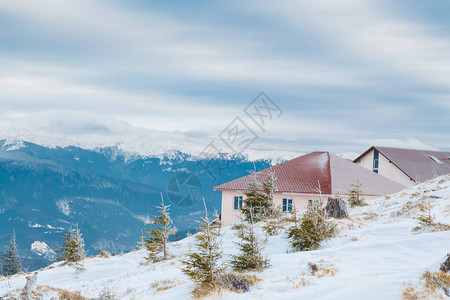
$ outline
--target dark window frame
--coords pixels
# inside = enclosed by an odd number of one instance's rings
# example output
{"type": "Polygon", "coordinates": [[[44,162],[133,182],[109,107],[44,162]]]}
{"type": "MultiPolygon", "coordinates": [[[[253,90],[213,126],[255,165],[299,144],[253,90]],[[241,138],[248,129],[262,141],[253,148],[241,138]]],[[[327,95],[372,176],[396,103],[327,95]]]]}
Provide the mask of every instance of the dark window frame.
{"type": "Polygon", "coordinates": [[[243,201],[243,196],[234,196],[234,210],[238,210],[242,209],[243,201]]]}
{"type": "Polygon", "coordinates": [[[293,199],[291,198],[283,198],[283,206],[282,211],[284,212],[288,212],[292,211],[293,205],[293,199]]]}
{"type": "Polygon", "coordinates": [[[379,167],[379,151],[375,149],[374,148],[373,164],[373,172],[378,173],[379,167]]]}

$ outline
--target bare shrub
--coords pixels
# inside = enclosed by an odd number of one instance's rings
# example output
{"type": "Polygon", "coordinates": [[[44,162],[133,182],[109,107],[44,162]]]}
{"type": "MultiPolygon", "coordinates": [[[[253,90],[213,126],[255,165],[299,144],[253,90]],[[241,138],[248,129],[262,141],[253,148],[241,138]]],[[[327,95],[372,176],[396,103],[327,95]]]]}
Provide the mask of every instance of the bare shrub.
{"type": "Polygon", "coordinates": [[[450,230],[450,225],[438,222],[435,221],[435,216],[431,213],[432,205],[429,201],[425,201],[419,204],[419,208],[420,212],[421,212],[417,218],[419,225],[415,226],[412,230],[418,232],[422,231],[431,232],[446,231],[450,230]]]}
{"type": "Polygon", "coordinates": [[[105,286],[100,292],[98,298],[96,299],[101,300],[114,300],[119,299],[117,296],[116,292],[110,287],[109,286],[105,286]]]}

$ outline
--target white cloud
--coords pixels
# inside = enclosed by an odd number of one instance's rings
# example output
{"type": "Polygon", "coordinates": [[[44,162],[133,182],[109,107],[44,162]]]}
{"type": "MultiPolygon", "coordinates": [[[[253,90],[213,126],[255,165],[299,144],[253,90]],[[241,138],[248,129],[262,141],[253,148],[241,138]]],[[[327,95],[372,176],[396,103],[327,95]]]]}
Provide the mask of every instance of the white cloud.
{"type": "Polygon", "coordinates": [[[155,13],[131,11],[116,7],[110,3],[82,2],[69,2],[47,1],[25,5],[17,1],[1,1],[0,7],[4,11],[22,18],[26,22],[33,24],[43,32],[50,32],[61,39],[65,39],[85,45],[92,44],[91,51],[99,51],[98,59],[101,63],[103,56],[114,59],[120,56],[120,60],[115,62],[116,68],[128,68],[132,65],[135,70],[140,70],[155,76],[169,78],[196,79],[234,82],[263,85],[280,85],[349,86],[361,84],[357,76],[344,68],[338,68],[322,63],[320,59],[312,58],[304,59],[297,57],[295,59],[269,52],[266,42],[246,38],[239,32],[243,29],[234,30],[210,24],[198,24],[178,21],[174,18],[155,13]]]}
{"type": "Polygon", "coordinates": [[[360,63],[362,68],[370,68],[366,74],[370,78],[371,73],[402,77],[417,84],[431,85],[448,88],[450,81],[450,70],[448,66],[450,59],[450,38],[435,33],[433,29],[421,23],[413,22],[389,9],[389,1],[384,7],[380,1],[361,1],[357,0],[343,1],[285,1],[270,5],[259,5],[258,8],[268,14],[285,20],[289,22],[300,30],[307,30],[314,33],[338,53],[354,63],[360,63]]]}
{"type": "MultiPolygon", "coordinates": [[[[448,38],[436,35],[431,28],[394,14],[376,1],[303,1],[271,3],[255,2],[246,12],[240,7],[229,7],[244,16],[252,13],[269,24],[276,34],[290,33],[307,32],[311,40],[290,41],[286,44],[273,42],[274,33],[259,32],[255,37],[245,24],[222,25],[207,23],[201,18],[188,19],[176,14],[144,9],[140,10],[120,6],[111,2],[69,2],[53,1],[25,2],[0,0],[0,10],[11,18],[20,21],[22,30],[31,28],[36,40],[44,39],[35,49],[0,54],[0,133],[60,144],[77,143],[93,145],[97,142],[107,144],[126,141],[130,148],[142,149],[153,139],[161,139],[164,144],[177,146],[185,140],[188,131],[202,131],[206,136],[218,134],[252,99],[236,99],[236,93],[248,94],[260,90],[277,93],[278,103],[287,111],[282,119],[273,123],[263,137],[291,140],[327,140],[331,142],[390,134],[392,129],[383,123],[398,124],[392,137],[411,136],[423,140],[427,130],[409,131],[405,124],[420,117],[416,113],[430,102],[449,111],[446,91],[450,85],[450,43],[448,38]],[[442,91],[419,94],[409,91],[417,87],[438,87],[442,91]],[[401,103],[396,103],[393,94],[405,95],[401,103]],[[169,131],[175,137],[169,142],[166,137],[169,131]],[[309,53],[295,53],[304,46],[309,53]],[[412,97],[418,104],[404,104],[412,97]],[[322,105],[309,105],[319,100],[322,105]],[[314,98],[307,98],[312,89],[314,98]]],[[[446,140],[447,132],[440,132],[435,140],[446,140]]],[[[261,149],[274,146],[261,142],[261,149]]],[[[27,38],[17,32],[18,40],[27,38]]],[[[343,141],[334,147],[343,147],[343,141]]],[[[340,151],[351,149],[335,148],[340,151]]]]}

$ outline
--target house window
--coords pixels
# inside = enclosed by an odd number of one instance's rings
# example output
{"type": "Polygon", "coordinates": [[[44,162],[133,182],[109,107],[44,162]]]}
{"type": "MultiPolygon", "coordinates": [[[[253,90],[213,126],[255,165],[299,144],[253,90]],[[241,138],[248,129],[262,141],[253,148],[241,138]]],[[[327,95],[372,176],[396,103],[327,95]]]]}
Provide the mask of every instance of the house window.
{"type": "Polygon", "coordinates": [[[429,155],[429,159],[430,157],[434,162],[438,163],[442,163],[438,158],[432,155],[429,155]]]}
{"type": "Polygon", "coordinates": [[[308,201],[308,205],[311,206],[314,202],[314,204],[318,204],[319,202],[319,200],[317,200],[309,199],[308,201]]]}
{"type": "Polygon", "coordinates": [[[235,196],[234,199],[234,210],[238,210],[242,208],[243,200],[243,196],[235,196]]]}
{"type": "Polygon", "coordinates": [[[284,198],[283,199],[283,212],[290,211],[292,211],[292,199],[284,198]]]}
{"type": "Polygon", "coordinates": [[[374,150],[373,167],[373,172],[378,173],[379,161],[379,151],[375,149],[374,150]]]}

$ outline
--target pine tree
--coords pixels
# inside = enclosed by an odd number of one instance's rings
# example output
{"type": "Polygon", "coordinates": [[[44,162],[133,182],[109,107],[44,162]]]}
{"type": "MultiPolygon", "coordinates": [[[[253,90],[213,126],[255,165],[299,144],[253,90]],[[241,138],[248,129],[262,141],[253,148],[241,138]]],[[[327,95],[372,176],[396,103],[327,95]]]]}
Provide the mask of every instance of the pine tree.
{"type": "Polygon", "coordinates": [[[243,204],[242,211],[244,215],[246,220],[249,220],[251,216],[249,215],[252,214],[253,222],[258,222],[264,219],[268,216],[269,212],[268,208],[269,208],[270,204],[267,198],[264,194],[260,192],[263,188],[261,183],[258,182],[255,172],[251,175],[252,179],[248,184],[248,188],[246,193],[245,191],[245,199],[243,200],[243,204]],[[250,207],[252,207],[252,212],[250,212],[250,207]]]}
{"type": "MultiPolygon", "coordinates": [[[[290,239],[291,245],[295,251],[305,251],[314,250],[319,247],[321,242],[331,238],[335,235],[335,225],[327,219],[326,212],[324,208],[318,203],[312,203],[306,210],[302,216],[288,231],[288,238],[290,239]]],[[[296,213],[293,216],[294,220],[297,220],[296,213]]]]}
{"type": "Polygon", "coordinates": [[[264,182],[263,181],[262,186],[263,192],[261,196],[266,204],[266,208],[268,213],[270,216],[274,216],[276,212],[276,208],[274,204],[274,194],[277,190],[276,186],[275,185],[276,177],[274,172],[273,171],[269,171],[264,182]]]}
{"type": "Polygon", "coordinates": [[[72,255],[72,250],[71,252],[70,242],[74,237],[73,233],[73,228],[70,226],[69,230],[61,237],[63,241],[63,244],[60,250],[56,251],[62,254],[61,255],[61,256],[56,259],[59,261],[66,260],[67,262],[67,257],[73,256],[72,255]]]}
{"type": "Polygon", "coordinates": [[[5,252],[5,253],[1,255],[2,267],[2,274],[5,276],[13,275],[18,273],[22,271],[22,264],[21,266],[22,261],[19,255],[17,246],[16,241],[16,236],[14,231],[8,248],[5,252]]]}
{"type": "Polygon", "coordinates": [[[349,195],[348,202],[350,206],[351,207],[359,206],[363,206],[367,205],[364,201],[362,185],[362,183],[358,181],[350,186],[353,188],[349,191],[348,197],[349,195]]]}
{"type": "Polygon", "coordinates": [[[84,240],[78,226],[74,230],[71,226],[67,233],[62,237],[63,241],[63,245],[60,252],[64,255],[57,260],[64,260],[69,263],[73,262],[77,263],[85,258],[84,240]]]}
{"type": "Polygon", "coordinates": [[[281,207],[277,207],[274,212],[273,215],[266,219],[264,221],[262,228],[267,234],[267,235],[272,236],[277,235],[284,227],[287,220],[286,218],[286,214],[282,213],[281,207]]]}
{"type": "Polygon", "coordinates": [[[72,253],[71,261],[78,263],[79,262],[83,260],[86,256],[85,249],[84,250],[85,245],[84,240],[80,231],[77,224],[77,226],[74,232],[74,237],[70,242],[70,244],[73,250],[73,255],[72,253]]]}
{"type": "Polygon", "coordinates": [[[188,276],[192,280],[199,285],[210,283],[212,284],[217,283],[225,268],[219,261],[222,257],[221,243],[219,230],[220,224],[214,220],[210,220],[207,215],[206,204],[205,207],[205,216],[199,223],[200,226],[198,232],[195,236],[196,242],[195,246],[197,251],[192,251],[188,254],[186,259],[182,261],[184,266],[182,272],[188,276]]]}
{"type": "Polygon", "coordinates": [[[158,226],[154,229],[147,229],[149,237],[144,240],[147,249],[149,253],[146,259],[149,262],[157,262],[162,260],[166,260],[168,257],[167,245],[169,236],[175,234],[178,228],[170,226],[173,222],[170,217],[169,210],[170,205],[164,205],[164,201],[161,193],[161,206],[158,206],[159,210],[158,209],[159,215],[155,216],[151,224],[158,226]]]}
{"type": "Polygon", "coordinates": [[[255,231],[251,207],[250,209],[250,220],[242,220],[237,224],[233,226],[233,229],[236,230],[236,236],[239,237],[240,241],[235,243],[238,247],[241,252],[237,255],[232,256],[231,264],[234,270],[238,271],[251,270],[260,270],[269,267],[269,260],[263,256],[262,252],[263,246],[263,240],[259,237],[255,231]]]}

